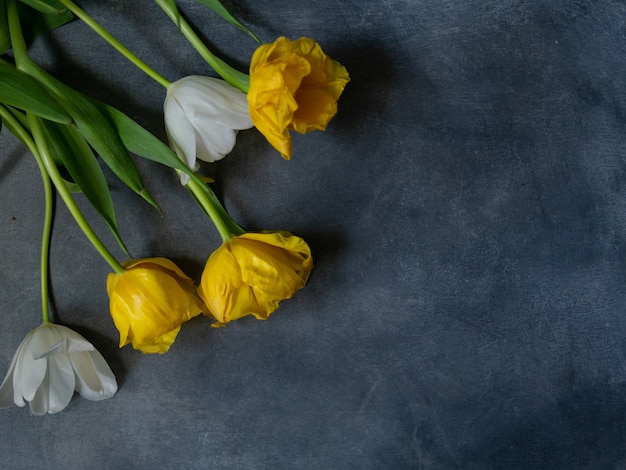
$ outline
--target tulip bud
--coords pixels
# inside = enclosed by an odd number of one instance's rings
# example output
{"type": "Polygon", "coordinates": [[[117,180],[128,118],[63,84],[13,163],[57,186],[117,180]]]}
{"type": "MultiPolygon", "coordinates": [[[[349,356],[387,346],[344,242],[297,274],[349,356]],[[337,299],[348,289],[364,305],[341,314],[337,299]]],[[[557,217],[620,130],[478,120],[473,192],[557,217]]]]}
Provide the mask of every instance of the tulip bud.
{"type": "MultiPolygon", "coordinates": [[[[168,88],[164,104],[164,114],[166,131],[171,144],[178,156],[191,170],[196,168],[198,159],[208,162],[213,162],[219,160],[232,151],[235,144],[237,131],[253,127],[248,112],[245,94],[221,79],[199,76],[188,76],[171,84],[168,88]]],[[[187,174],[181,174],[181,183],[186,184],[189,178],[187,174]]]]}
{"type": "Polygon", "coordinates": [[[221,245],[209,258],[203,271],[198,292],[208,308],[210,315],[218,321],[217,327],[222,325],[250,314],[261,320],[267,319],[278,307],[281,300],[290,298],[305,285],[313,266],[310,249],[304,240],[287,232],[263,232],[261,233],[245,233],[221,245]]]}
{"type": "Polygon", "coordinates": [[[197,297],[195,284],[171,261],[164,258],[147,258],[123,263],[125,270],[122,274],[110,273],[107,279],[107,289],[110,300],[110,313],[120,334],[119,347],[132,343],[132,347],[146,353],[166,353],[173,343],[183,323],[200,313],[203,309],[202,301],[197,297]]]}
{"type": "Polygon", "coordinates": [[[250,67],[250,86],[248,94],[249,113],[253,123],[275,149],[279,151],[284,159],[291,159],[291,138],[288,131],[293,130],[303,134],[315,130],[325,130],[329,122],[337,113],[337,102],[350,78],[345,67],[328,57],[317,43],[309,38],[300,38],[293,41],[281,36],[274,43],[261,45],[253,55],[250,67]]]}

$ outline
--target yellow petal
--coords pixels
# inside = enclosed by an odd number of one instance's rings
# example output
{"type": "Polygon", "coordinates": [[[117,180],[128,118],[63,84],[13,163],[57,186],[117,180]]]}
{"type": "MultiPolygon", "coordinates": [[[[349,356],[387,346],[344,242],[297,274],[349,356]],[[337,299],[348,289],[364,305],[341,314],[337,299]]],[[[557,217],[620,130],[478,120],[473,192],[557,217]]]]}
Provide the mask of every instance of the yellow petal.
{"type": "Polygon", "coordinates": [[[280,301],[290,298],[305,285],[313,265],[309,247],[302,239],[285,232],[245,233],[224,244],[213,253],[206,263],[198,292],[207,306],[210,313],[221,325],[251,314],[258,319],[265,319],[278,308],[280,301]]]}
{"type": "Polygon", "coordinates": [[[199,314],[204,309],[201,300],[196,296],[194,284],[172,261],[162,258],[150,258],[124,263],[125,272],[121,274],[110,273],[107,280],[107,289],[110,300],[110,312],[116,326],[120,333],[120,347],[132,343],[134,348],[147,353],[165,353],[174,341],[182,323],[199,314]]]}
{"type": "Polygon", "coordinates": [[[302,133],[318,130],[324,130],[337,111],[337,102],[350,78],[345,67],[328,57],[317,43],[308,37],[292,41],[280,36],[274,43],[260,46],[255,52],[251,61],[250,72],[250,88],[248,94],[248,102],[250,117],[257,128],[285,159],[289,159],[291,155],[291,140],[288,130],[295,130],[302,133]]]}

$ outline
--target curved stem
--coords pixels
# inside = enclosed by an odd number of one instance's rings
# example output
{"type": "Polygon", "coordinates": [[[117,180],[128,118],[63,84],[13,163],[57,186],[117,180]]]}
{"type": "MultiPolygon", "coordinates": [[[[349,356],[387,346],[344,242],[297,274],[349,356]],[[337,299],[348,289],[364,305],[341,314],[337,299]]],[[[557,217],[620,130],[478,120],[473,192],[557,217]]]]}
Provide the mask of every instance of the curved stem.
{"type": "Polygon", "coordinates": [[[58,192],[73,217],[87,238],[103,258],[117,274],[123,273],[124,269],[102,242],[90,226],[73,199],[58,170],[49,151],[47,144],[45,140],[39,118],[31,113],[27,114],[35,144],[34,145],[36,150],[33,154],[35,158],[41,161],[58,192]]]}
{"type": "Polygon", "coordinates": [[[53,192],[50,178],[40,158],[37,162],[42,178],[44,188],[45,202],[45,208],[43,229],[42,234],[40,267],[41,271],[41,296],[43,323],[49,323],[49,262],[50,244],[52,223],[53,207],[53,192]]]}
{"type": "Polygon", "coordinates": [[[208,215],[216,227],[223,241],[226,242],[232,239],[233,235],[227,224],[214,204],[210,201],[200,183],[197,179],[193,178],[187,183],[187,188],[193,193],[196,199],[208,215]]]}
{"type": "MultiPolygon", "coordinates": [[[[235,69],[212,53],[191,27],[179,13],[173,9],[168,0],[154,0],[157,4],[178,27],[181,32],[201,56],[223,79],[243,92],[247,94],[249,87],[249,76],[235,69]]],[[[60,0],[64,2],[67,0],[60,0]]]]}
{"type": "MultiPolygon", "coordinates": [[[[42,178],[45,200],[45,205],[44,220],[42,233],[40,262],[41,303],[43,322],[46,323],[50,322],[49,315],[49,256],[53,209],[53,192],[50,178],[41,159],[36,157],[36,161],[42,178]]],[[[28,133],[24,128],[5,106],[0,105],[0,117],[5,123],[9,125],[12,131],[17,133],[16,137],[26,144],[30,151],[36,156],[37,151],[36,146],[28,133]]]]}
{"type": "Polygon", "coordinates": [[[12,50],[13,50],[13,54],[16,64],[16,66],[19,70],[24,64],[24,62],[29,62],[26,43],[24,39],[20,22],[19,15],[17,8],[16,0],[9,0],[7,3],[7,17],[12,50]]]}
{"type": "Polygon", "coordinates": [[[212,205],[218,213],[232,235],[237,236],[246,232],[240,225],[239,226],[226,210],[210,187],[196,175],[193,176],[200,185],[200,191],[196,191],[194,186],[194,194],[202,205],[212,205]]]}
{"type": "Polygon", "coordinates": [[[71,0],[60,0],[60,2],[82,21],[137,67],[165,88],[169,88],[170,82],[150,67],[119,41],[71,0]]]}

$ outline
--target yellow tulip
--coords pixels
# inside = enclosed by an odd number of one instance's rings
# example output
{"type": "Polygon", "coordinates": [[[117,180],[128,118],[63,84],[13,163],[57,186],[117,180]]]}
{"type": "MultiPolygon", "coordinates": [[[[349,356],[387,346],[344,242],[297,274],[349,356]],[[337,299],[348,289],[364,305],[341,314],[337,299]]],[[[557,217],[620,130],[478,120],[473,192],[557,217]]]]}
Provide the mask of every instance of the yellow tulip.
{"type": "Polygon", "coordinates": [[[110,300],[110,313],[120,334],[120,347],[132,343],[132,347],[145,353],[166,353],[173,343],[183,323],[203,311],[202,300],[196,295],[196,288],[192,280],[188,277],[170,260],[163,258],[149,258],[128,261],[123,264],[125,270],[122,274],[110,273],[107,279],[107,289],[110,300]]]}
{"type": "Polygon", "coordinates": [[[287,232],[262,232],[260,233],[244,233],[223,244],[210,256],[203,271],[198,292],[208,308],[210,315],[217,320],[216,326],[222,326],[231,321],[251,314],[260,320],[267,319],[279,306],[280,301],[291,297],[305,285],[313,266],[310,248],[304,240],[287,232]]]}
{"type": "Polygon", "coordinates": [[[325,130],[329,122],[337,112],[337,102],[350,78],[346,68],[326,55],[315,41],[309,38],[300,38],[293,41],[281,36],[274,43],[261,45],[253,55],[250,67],[250,87],[248,93],[248,104],[250,117],[257,128],[285,159],[291,159],[291,138],[288,131],[294,130],[303,134],[315,130],[325,130]]]}

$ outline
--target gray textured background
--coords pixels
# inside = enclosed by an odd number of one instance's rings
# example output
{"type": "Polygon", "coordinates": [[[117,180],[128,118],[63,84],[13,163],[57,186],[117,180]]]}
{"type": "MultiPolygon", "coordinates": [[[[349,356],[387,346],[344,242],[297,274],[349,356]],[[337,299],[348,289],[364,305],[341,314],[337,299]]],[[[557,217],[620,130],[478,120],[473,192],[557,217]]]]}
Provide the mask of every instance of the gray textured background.
{"type": "MultiPolygon", "coordinates": [[[[186,323],[168,355],[150,356],[117,345],[117,333],[108,314],[105,280],[108,270],[59,204],[52,247],[52,280],[59,321],[86,335],[105,354],[121,384],[114,398],[96,404],[77,397],[57,416],[33,417],[26,408],[0,411],[0,467],[9,469],[164,468],[267,469],[626,469],[626,243],[626,3],[622,0],[343,0],[224,0],[266,42],[280,35],[314,37],[332,57],[346,65],[353,78],[340,102],[340,111],[327,132],[295,137],[293,160],[285,163],[255,130],[241,132],[233,155],[202,170],[218,179],[217,190],[234,217],[250,230],[288,229],[307,239],[313,248],[316,266],[308,285],[266,322],[245,319],[215,331],[204,317],[186,323]]],[[[34,160],[4,129],[0,137],[0,313],[0,362],[3,375],[22,337],[39,322],[38,255],[43,196],[34,160]]],[[[32,45],[33,56],[70,85],[117,106],[162,137],[162,90],[78,22],[32,45]]],[[[169,256],[196,277],[220,238],[168,169],[138,162],[147,185],[166,212],[162,217],[116,183],[112,186],[122,232],[133,256],[169,256]]],[[[212,73],[151,1],[85,1],[80,4],[169,79],[212,73]]],[[[180,5],[219,53],[244,69],[256,44],[190,0],[180,5]]],[[[116,247],[101,226],[96,224],[110,247],[116,247]]]]}

